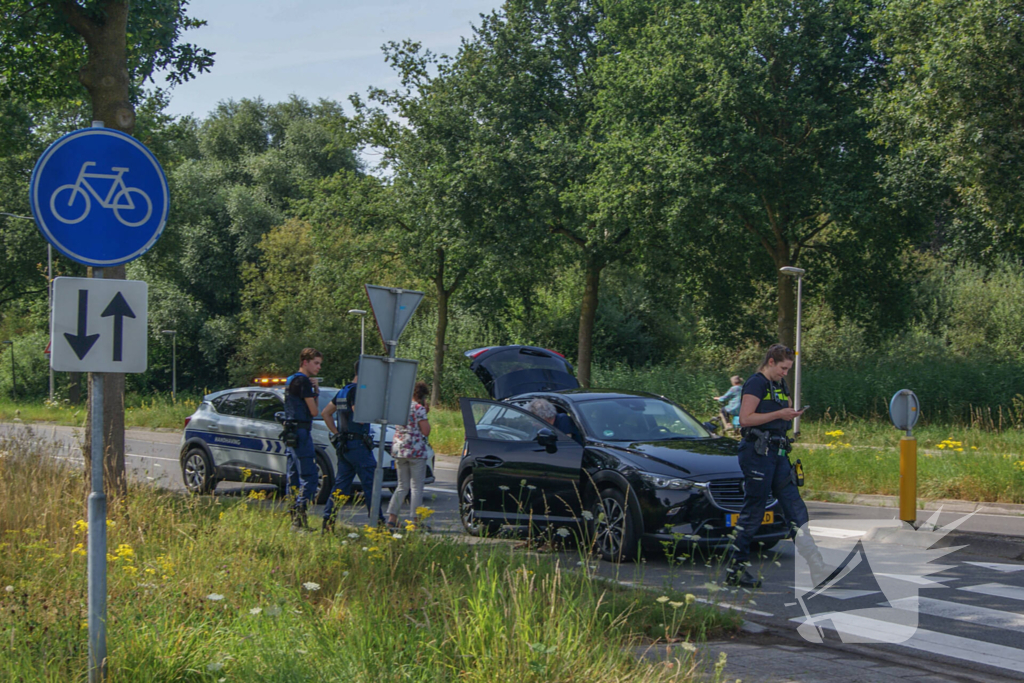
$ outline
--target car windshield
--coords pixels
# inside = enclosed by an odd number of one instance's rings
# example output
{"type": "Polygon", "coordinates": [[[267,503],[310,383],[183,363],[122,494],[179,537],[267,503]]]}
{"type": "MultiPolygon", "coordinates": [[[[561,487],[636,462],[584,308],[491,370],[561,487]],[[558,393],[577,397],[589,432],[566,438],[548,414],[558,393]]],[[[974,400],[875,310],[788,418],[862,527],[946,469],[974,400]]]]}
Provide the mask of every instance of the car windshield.
{"type": "Polygon", "coordinates": [[[711,435],[704,427],[682,409],[666,400],[650,397],[621,397],[600,399],[578,403],[578,411],[584,422],[588,435],[600,439],[631,442],[665,440],[677,438],[707,438],[711,435]]]}

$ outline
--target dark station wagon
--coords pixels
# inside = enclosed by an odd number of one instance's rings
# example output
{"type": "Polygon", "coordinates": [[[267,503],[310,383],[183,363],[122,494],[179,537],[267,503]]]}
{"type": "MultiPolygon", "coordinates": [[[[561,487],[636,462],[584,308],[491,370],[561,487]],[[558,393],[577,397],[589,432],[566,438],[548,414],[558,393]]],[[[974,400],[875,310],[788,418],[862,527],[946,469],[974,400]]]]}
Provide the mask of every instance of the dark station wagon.
{"type": "MultiPolygon", "coordinates": [[[[468,351],[472,367],[493,400],[466,398],[459,400],[467,436],[457,477],[462,523],[472,535],[495,533],[503,526],[521,527],[540,526],[586,529],[603,558],[615,561],[637,556],[640,546],[691,544],[710,549],[727,546],[744,499],[743,476],[738,463],[736,442],[716,435],[681,407],[663,397],[639,392],[580,388],[569,363],[557,352],[529,346],[504,346],[468,351]],[[564,431],[530,413],[526,407],[535,398],[547,399],[563,417],[555,418],[564,431]],[[578,432],[575,440],[567,431],[578,432]]],[[[788,525],[773,497],[754,542],[768,549],[786,536],[788,525]]]]}

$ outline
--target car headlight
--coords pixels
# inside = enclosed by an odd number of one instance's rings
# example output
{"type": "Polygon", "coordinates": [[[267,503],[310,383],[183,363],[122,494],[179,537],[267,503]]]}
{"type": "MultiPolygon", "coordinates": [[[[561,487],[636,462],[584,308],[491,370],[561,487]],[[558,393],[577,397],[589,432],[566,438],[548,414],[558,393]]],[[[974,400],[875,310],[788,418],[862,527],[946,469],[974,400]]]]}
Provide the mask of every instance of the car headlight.
{"type": "Polygon", "coordinates": [[[702,482],[697,482],[681,478],[675,478],[663,475],[641,472],[638,474],[644,482],[656,489],[685,490],[694,488],[699,489],[707,488],[707,484],[702,482]]]}

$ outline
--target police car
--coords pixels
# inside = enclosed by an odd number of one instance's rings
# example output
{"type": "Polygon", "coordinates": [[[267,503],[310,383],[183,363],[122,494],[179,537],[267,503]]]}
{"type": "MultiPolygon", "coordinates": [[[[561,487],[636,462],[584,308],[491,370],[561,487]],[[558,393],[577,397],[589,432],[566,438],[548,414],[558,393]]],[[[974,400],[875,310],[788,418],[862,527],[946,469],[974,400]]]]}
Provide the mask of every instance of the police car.
{"type": "MultiPolygon", "coordinates": [[[[186,488],[192,493],[211,493],[220,481],[275,484],[283,490],[286,485],[286,455],[284,443],[280,438],[282,427],[275,419],[275,414],[284,410],[284,378],[258,378],[252,386],[221,391],[206,395],[197,410],[185,420],[180,452],[182,475],[186,488]]],[[[322,418],[314,417],[312,428],[318,474],[318,485],[313,500],[316,504],[324,504],[332,489],[337,467],[337,456],[329,438],[330,434],[322,418]]],[[[397,484],[397,474],[390,453],[394,427],[388,427],[385,444],[383,488],[394,488],[397,484]]],[[[339,388],[321,387],[318,406],[321,411],[334,397],[339,388]]],[[[433,483],[434,458],[432,452],[428,460],[425,483],[433,483]]],[[[371,430],[376,456],[381,426],[372,423],[371,430]]]]}

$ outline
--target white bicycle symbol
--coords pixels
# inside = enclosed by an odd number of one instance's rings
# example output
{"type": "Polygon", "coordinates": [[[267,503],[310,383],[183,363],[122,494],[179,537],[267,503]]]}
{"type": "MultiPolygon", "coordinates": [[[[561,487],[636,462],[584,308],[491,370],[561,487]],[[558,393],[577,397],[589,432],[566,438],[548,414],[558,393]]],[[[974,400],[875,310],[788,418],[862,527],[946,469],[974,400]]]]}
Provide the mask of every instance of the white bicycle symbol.
{"type": "Polygon", "coordinates": [[[137,227],[148,221],[152,213],[152,202],[146,193],[138,188],[125,186],[122,176],[130,170],[125,167],[111,167],[115,174],[86,173],[89,166],[95,166],[97,162],[84,162],[75,184],[60,185],[52,194],[50,200],[50,207],[54,216],[63,223],[74,224],[84,220],[91,210],[90,194],[97,200],[102,208],[111,209],[119,222],[128,227],[137,227]],[[135,210],[142,205],[133,200],[133,194],[145,203],[146,209],[144,217],[137,221],[126,220],[119,212],[135,210]],[[93,188],[88,179],[101,179],[114,181],[105,199],[93,188]],[[58,205],[63,206],[63,198],[57,197],[67,191],[66,212],[71,218],[58,212],[58,205]],[[83,199],[80,203],[76,201],[79,196],[83,199]]]}

